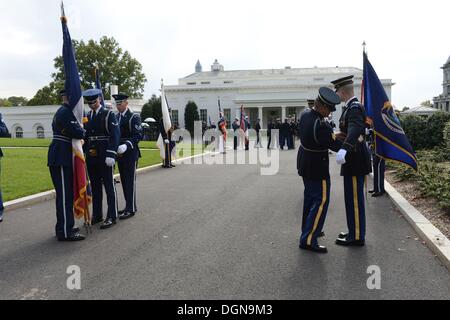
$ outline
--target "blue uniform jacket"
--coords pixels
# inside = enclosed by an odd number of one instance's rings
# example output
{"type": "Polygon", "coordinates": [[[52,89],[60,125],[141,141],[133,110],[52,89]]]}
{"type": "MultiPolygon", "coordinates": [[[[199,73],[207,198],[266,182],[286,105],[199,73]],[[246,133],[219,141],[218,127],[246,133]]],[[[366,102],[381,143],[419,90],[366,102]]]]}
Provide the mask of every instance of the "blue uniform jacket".
{"type": "Polygon", "coordinates": [[[68,105],[62,105],[57,111],[53,119],[52,125],[53,135],[53,140],[49,147],[48,156],[48,166],[59,166],[72,167],[72,139],[84,139],[85,131],[80,125],[72,111],[68,105]]]}
{"type": "MultiPolygon", "coordinates": [[[[2,115],[0,112],[0,137],[9,137],[9,132],[7,128],[5,123],[3,121],[2,115]]],[[[0,157],[3,157],[2,149],[0,147],[0,157]]]]}
{"type": "Polygon", "coordinates": [[[364,107],[359,102],[357,98],[352,98],[344,109],[340,121],[340,131],[346,134],[346,138],[343,144],[342,148],[347,150],[346,163],[342,166],[341,175],[344,176],[364,176],[371,172],[371,166],[370,155],[365,140],[365,132],[366,126],[365,122],[366,114],[364,107]]]}
{"type": "Polygon", "coordinates": [[[121,136],[120,144],[126,144],[128,148],[126,152],[118,157],[118,161],[122,162],[129,161],[137,161],[141,156],[139,147],[139,143],[143,138],[143,131],[140,116],[129,109],[122,115],[118,114],[117,118],[121,120],[119,124],[121,136]]]}
{"type": "Polygon", "coordinates": [[[86,158],[87,164],[96,164],[105,163],[105,158],[111,158],[116,159],[118,146],[120,141],[120,131],[116,115],[110,110],[105,109],[105,108],[101,106],[96,116],[92,110],[87,113],[87,123],[85,124],[86,134],[86,141],[84,146],[84,150],[86,154],[86,158]]]}
{"type": "Polygon", "coordinates": [[[297,167],[299,175],[310,180],[322,180],[330,177],[329,170],[329,150],[338,151],[342,146],[342,142],[337,140],[334,135],[331,126],[321,117],[319,113],[311,109],[307,109],[302,115],[298,126],[298,130],[301,142],[301,146],[298,153],[297,160],[297,167]]]}

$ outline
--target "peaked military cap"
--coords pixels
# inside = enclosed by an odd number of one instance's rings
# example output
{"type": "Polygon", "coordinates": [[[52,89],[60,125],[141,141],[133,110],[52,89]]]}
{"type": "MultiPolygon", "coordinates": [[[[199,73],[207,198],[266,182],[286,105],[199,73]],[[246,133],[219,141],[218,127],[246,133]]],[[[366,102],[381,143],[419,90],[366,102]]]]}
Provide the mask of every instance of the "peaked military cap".
{"type": "Polygon", "coordinates": [[[335,105],[340,104],[340,99],[338,95],[332,90],[331,89],[326,87],[323,87],[319,89],[319,95],[317,99],[323,104],[329,108],[331,112],[335,112],[336,110],[335,105]]]}
{"type": "Polygon", "coordinates": [[[354,83],[353,79],[354,77],[352,74],[351,76],[347,76],[336,80],[331,82],[335,87],[336,90],[340,90],[338,89],[347,85],[350,85],[354,83]]]}
{"type": "Polygon", "coordinates": [[[85,97],[88,103],[94,103],[99,97],[102,93],[103,92],[99,89],[89,89],[83,92],[83,97],[85,97]]]}
{"type": "Polygon", "coordinates": [[[128,100],[129,96],[123,93],[118,93],[120,94],[113,95],[113,99],[114,98],[116,103],[119,104],[127,100],[128,100]]]}

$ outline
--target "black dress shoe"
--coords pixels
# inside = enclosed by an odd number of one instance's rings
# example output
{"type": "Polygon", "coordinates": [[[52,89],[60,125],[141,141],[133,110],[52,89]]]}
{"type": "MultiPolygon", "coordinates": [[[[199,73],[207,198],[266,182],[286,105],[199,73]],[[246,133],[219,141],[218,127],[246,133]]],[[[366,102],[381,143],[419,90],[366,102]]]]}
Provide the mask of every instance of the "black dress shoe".
{"type": "Polygon", "coordinates": [[[169,169],[173,167],[170,166],[162,166],[162,168],[169,169]]]}
{"type": "Polygon", "coordinates": [[[377,191],[373,190],[369,190],[368,193],[371,194],[375,193],[377,191]]]}
{"type": "Polygon", "coordinates": [[[327,253],[328,251],[326,247],[318,245],[300,245],[299,248],[303,250],[306,250],[311,251],[317,253],[327,253]]]}
{"type": "Polygon", "coordinates": [[[102,217],[93,217],[91,223],[92,227],[93,226],[97,224],[102,223],[104,221],[102,217]]]}
{"type": "Polygon", "coordinates": [[[375,192],[377,193],[373,193],[372,196],[372,197],[377,198],[375,197],[380,197],[384,195],[385,195],[386,192],[375,192]]]}
{"type": "Polygon", "coordinates": [[[345,233],[343,232],[339,234],[338,239],[343,239],[347,238],[348,234],[349,233],[345,233]]]}
{"type": "Polygon", "coordinates": [[[108,229],[110,228],[117,223],[116,220],[110,219],[111,218],[105,220],[105,221],[100,228],[102,230],[108,229]]]}
{"type": "Polygon", "coordinates": [[[171,164],[169,165],[173,168],[177,167],[175,166],[177,165],[171,164]]]}
{"type": "Polygon", "coordinates": [[[119,219],[122,220],[126,220],[135,216],[135,213],[127,212],[125,212],[119,216],[119,219]]]}
{"type": "Polygon", "coordinates": [[[121,210],[117,212],[119,213],[118,214],[119,216],[125,213],[127,211],[125,210],[121,210]]]}
{"type": "Polygon", "coordinates": [[[80,228],[76,227],[75,226],[72,230],[72,232],[76,234],[80,232],[80,228]]]}
{"type": "Polygon", "coordinates": [[[325,236],[325,234],[323,230],[318,236],[318,238],[326,237],[325,236]]]}
{"type": "Polygon", "coordinates": [[[357,247],[361,247],[365,246],[365,241],[363,240],[348,240],[347,238],[341,239],[343,238],[339,238],[336,240],[336,244],[342,246],[351,247],[349,246],[357,247]]]}
{"type": "Polygon", "coordinates": [[[76,233],[66,238],[62,237],[57,237],[58,241],[63,242],[74,242],[81,241],[85,240],[85,236],[82,235],[78,233],[76,233]]]}

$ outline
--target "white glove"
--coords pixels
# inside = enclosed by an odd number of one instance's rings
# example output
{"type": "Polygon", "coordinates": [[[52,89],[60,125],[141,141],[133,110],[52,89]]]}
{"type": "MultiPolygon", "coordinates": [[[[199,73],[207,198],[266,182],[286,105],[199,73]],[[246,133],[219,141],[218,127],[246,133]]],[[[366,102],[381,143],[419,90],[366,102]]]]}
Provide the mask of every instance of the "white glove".
{"type": "Polygon", "coordinates": [[[169,144],[171,142],[167,139],[165,139],[164,142],[165,144],[169,144]]]}
{"type": "Polygon", "coordinates": [[[118,154],[120,155],[124,154],[128,149],[128,146],[125,144],[121,145],[118,148],[118,154]]]}
{"type": "Polygon", "coordinates": [[[109,158],[106,158],[105,163],[108,167],[114,167],[115,163],[115,159],[111,158],[107,157],[109,158]]]}
{"type": "Polygon", "coordinates": [[[343,149],[339,150],[336,156],[336,161],[338,165],[344,165],[346,162],[346,157],[347,151],[343,149]]]}

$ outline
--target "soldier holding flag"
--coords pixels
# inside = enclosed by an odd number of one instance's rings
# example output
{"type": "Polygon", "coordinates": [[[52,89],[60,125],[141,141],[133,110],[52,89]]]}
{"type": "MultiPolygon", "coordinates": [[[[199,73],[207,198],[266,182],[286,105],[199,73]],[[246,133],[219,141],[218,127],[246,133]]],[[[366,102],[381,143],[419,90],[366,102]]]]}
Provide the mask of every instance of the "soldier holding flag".
{"type": "Polygon", "coordinates": [[[348,233],[341,233],[336,241],[336,245],[347,246],[364,246],[366,225],[364,195],[364,186],[365,178],[371,171],[371,165],[369,152],[365,142],[366,118],[366,111],[355,95],[353,81],[354,76],[348,76],[332,82],[341,101],[345,103],[340,121],[340,126],[341,134],[338,135],[343,141],[343,146],[338,152],[336,158],[338,164],[342,165],[341,174],[344,178],[344,183],[345,203],[348,229],[348,233]]]}
{"type": "Polygon", "coordinates": [[[163,160],[163,168],[167,168],[167,169],[176,167],[172,163],[172,151],[175,143],[171,141],[172,139],[173,128],[170,113],[170,109],[168,105],[167,100],[165,96],[163,83],[162,83],[161,96],[162,118],[159,126],[160,134],[157,143],[157,145],[160,150],[160,155],[163,160]]]}

